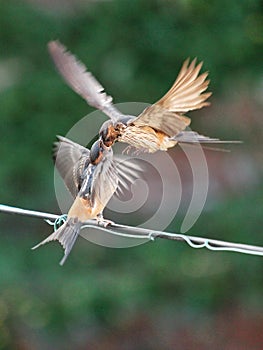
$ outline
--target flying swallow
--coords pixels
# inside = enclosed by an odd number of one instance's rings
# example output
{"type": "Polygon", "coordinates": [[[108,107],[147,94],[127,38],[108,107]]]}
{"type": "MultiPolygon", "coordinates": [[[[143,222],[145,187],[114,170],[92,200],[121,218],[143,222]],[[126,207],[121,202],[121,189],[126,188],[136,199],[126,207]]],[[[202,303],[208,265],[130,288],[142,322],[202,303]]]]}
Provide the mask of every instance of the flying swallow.
{"type": "Polygon", "coordinates": [[[120,185],[125,186],[127,182],[131,182],[137,175],[138,167],[136,168],[135,164],[128,160],[122,163],[116,161],[113,157],[113,153],[111,148],[104,145],[101,138],[93,144],[90,150],[64,137],[58,136],[58,142],[54,143],[53,157],[57,168],[74,200],[74,201],[68,213],[66,222],[48,237],[33,248],[33,250],[48,242],[58,240],[64,248],[64,257],[59,264],[63,265],[69,254],[79,234],[81,228],[86,221],[92,219],[97,219],[99,225],[107,226],[111,222],[103,218],[103,210],[120,185]]]}
{"type": "Polygon", "coordinates": [[[124,142],[140,150],[152,153],[160,150],[165,151],[179,143],[230,143],[239,141],[222,141],[216,138],[212,138],[201,135],[196,132],[184,130],[191,124],[191,119],[185,115],[188,111],[196,110],[211,104],[206,100],[211,96],[211,92],[206,92],[209,84],[209,80],[207,80],[208,72],[199,74],[203,63],[196,64],[196,58],[191,63],[188,58],[183,64],[179,73],[174,83],[167,93],[159,100],[145,109],[139,116],[126,115],[120,112],[112,103],[112,97],[106,94],[103,87],[90,72],[88,72],[84,64],[73,55],[58,41],[53,41],[48,44],[48,49],[57,69],[67,83],[72,89],[86,100],[89,105],[98,109],[105,113],[110,119],[103,124],[100,130],[100,134],[105,145],[111,146],[115,141],[124,142]]]}

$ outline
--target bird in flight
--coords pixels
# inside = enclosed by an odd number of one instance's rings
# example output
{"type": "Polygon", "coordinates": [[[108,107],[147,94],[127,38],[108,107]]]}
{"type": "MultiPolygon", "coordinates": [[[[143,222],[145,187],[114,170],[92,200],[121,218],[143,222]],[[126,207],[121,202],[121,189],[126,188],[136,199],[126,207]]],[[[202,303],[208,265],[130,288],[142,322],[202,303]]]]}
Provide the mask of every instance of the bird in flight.
{"type": "Polygon", "coordinates": [[[110,146],[116,141],[124,142],[142,151],[152,153],[159,150],[165,151],[179,143],[230,143],[239,141],[222,141],[216,138],[212,138],[198,134],[197,132],[184,130],[191,124],[191,119],[185,115],[190,111],[199,109],[211,104],[206,100],[211,96],[211,92],[206,92],[209,84],[209,80],[207,80],[208,72],[199,74],[203,63],[196,64],[196,58],[191,63],[188,58],[183,64],[179,73],[174,83],[167,93],[159,100],[145,109],[139,116],[126,115],[120,112],[112,103],[112,97],[106,94],[103,87],[90,72],[88,72],[85,66],[58,41],[51,41],[48,45],[48,49],[57,69],[67,83],[72,89],[86,100],[89,105],[105,113],[110,119],[103,124],[100,130],[100,134],[105,145],[110,146]]]}
{"type": "Polygon", "coordinates": [[[48,242],[58,240],[64,248],[64,257],[59,264],[63,265],[69,254],[79,234],[81,228],[86,221],[92,219],[97,219],[97,223],[105,227],[112,222],[104,219],[102,214],[105,207],[119,186],[127,187],[127,183],[131,183],[137,176],[137,172],[140,171],[138,166],[130,160],[121,161],[113,158],[113,153],[111,147],[105,146],[100,137],[92,146],[90,150],[64,137],[58,136],[58,142],[54,143],[53,157],[57,168],[74,200],[74,201],[68,213],[66,222],[54,232],[44,240],[31,249],[35,249],[48,242]]]}

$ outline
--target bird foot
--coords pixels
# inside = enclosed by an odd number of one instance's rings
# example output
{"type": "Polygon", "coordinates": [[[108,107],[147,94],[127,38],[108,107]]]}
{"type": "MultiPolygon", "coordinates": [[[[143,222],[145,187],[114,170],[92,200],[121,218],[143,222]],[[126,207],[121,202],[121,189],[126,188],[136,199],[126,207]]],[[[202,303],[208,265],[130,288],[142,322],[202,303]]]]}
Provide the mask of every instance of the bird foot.
{"type": "Polygon", "coordinates": [[[97,222],[98,226],[101,226],[105,228],[113,224],[114,224],[114,222],[110,220],[104,219],[102,215],[98,215],[97,218],[97,222]]]}

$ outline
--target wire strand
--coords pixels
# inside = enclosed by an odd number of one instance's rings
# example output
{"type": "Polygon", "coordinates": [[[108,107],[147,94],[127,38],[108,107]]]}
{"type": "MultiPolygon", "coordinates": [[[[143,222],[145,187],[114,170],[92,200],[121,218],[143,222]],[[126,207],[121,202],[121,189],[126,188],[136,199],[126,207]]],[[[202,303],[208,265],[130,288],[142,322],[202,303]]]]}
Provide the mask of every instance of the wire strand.
{"type": "MultiPolygon", "coordinates": [[[[218,240],[195,236],[191,236],[179,233],[172,233],[125,225],[113,223],[106,228],[98,225],[96,220],[89,220],[81,228],[94,228],[114,235],[128,238],[147,239],[150,241],[154,241],[158,238],[171,240],[184,241],[191,247],[197,249],[206,248],[212,251],[229,251],[254,255],[263,256],[263,247],[251,245],[218,240]]],[[[37,211],[29,210],[0,204],[0,212],[4,213],[20,215],[44,219],[48,224],[53,225],[55,230],[58,228],[59,222],[63,222],[65,219],[65,215],[59,215],[37,211]]]]}

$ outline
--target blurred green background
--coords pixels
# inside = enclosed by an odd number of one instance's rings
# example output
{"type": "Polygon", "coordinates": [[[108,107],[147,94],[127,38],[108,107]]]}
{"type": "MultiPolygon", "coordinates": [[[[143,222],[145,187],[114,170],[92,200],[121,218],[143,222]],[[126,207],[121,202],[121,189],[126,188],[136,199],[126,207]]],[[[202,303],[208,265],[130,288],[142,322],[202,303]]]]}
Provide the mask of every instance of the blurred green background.
{"type": "MultiPolygon", "coordinates": [[[[46,45],[49,40],[58,39],[83,60],[113,96],[116,103],[131,101],[154,102],[166,91],[173,81],[184,59],[189,56],[204,60],[204,69],[209,70],[212,107],[191,114],[194,129],[211,136],[244,140],[244,145],[231,147],[232,153],[207,152],[211,181],[207,204],[203,213],[189,234],[259,245],[263,245],[263,183],[262,179],[263,121],[262,115],[263,89],[262,51],[263,45],[263,21],[262,2],[258,0],[236,0],[208,1],[200,0],[118,1],[52,0],[2,1],[0,5],[0,103],[1,156],[0,178],[1,203],[31,209],[59,213],[54,192],[51,146],[56,134],[64,135],[78,120],[91,111],[84,101],[67,87],[56,72],[47,52],[46,45]]],[[[51,244],[33,253],[29,248],[51,233],[51,228],[41,220],[0,214],[1,226],[0,263],[0,349],[137,349],[262,349],[263,339],[262,293],[263,283],[262,258],[234,253],[216,253],[203,250],[194,250],[182,243],[160,241],[128,249],[110,249],[94,245],[80,238],[63,269],[57,264],[63,252],[58,244],[51,244]]],[[[169,231],[177,229],[176,222],[169,226],[169,231]]]]}

